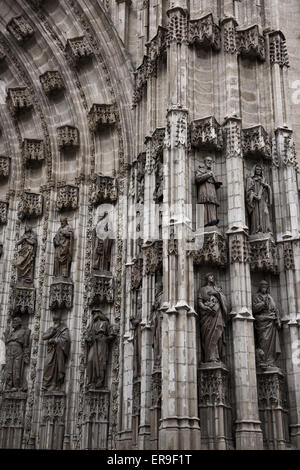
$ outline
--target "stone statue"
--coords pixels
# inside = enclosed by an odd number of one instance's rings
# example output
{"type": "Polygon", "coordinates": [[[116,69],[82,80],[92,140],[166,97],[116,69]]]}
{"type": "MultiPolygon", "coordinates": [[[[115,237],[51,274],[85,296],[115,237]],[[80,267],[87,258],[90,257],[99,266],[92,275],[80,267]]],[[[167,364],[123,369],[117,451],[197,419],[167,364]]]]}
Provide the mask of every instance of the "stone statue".
{"type": "Polygon", "coordinates": [[[163,286],[161,281],[159,281],[156,287],[155,300],[154,304],[152,308],[152,317],[151,321],[152,331],[152,338],[153,358],[154,362],[153,369],[161,369],[161,344],[162,340],[161,336],[162,334],[161,327],[162,329],[161,320],[161,314],[160,307],[161,309],[163,290],[163,286]]]}
{"type": "Polygon", "coordinates": [[[16,263],[17,269],[17,278],[19,282],[27,284],[32,284],[34,277],[34,270],[36,254],[37,246],[37,236],[35,232],[29,227],[25,225],[25,230],[23,235],[19,241],[16,243],[19,248],[18,255],[16,263]]]}
{"type": "Polygon", "coordinates": [[[61,226],[55,236],[53,241],[55,249],[54,264],[54,277],[58,278],[62,277],[64,278],[68,278],[70,274],[70,270],[73,254],[73,229],[69,226],[67,217],[61,217],[61,226]]]}
{"type": "Polygon", "coordinates": [[[204,159],[204,165],[200,165],[196,173],[196,183],[198,187],[197,202],[199,204],[204,204],[204,227],[206,227],[218,225],[219,221],[217,214],[217,208],[219,204],[216,191],[218,188],[222,186],[222,183],[216,181],[215,176],[212,169],[213,167],[213,159],[209,156],[204,159]]]}
{"type": "Polygon", "coordinates": [[[200,329],[202,348],[204,355],[204,362],[220,362],[222,357],[224,356],[224,345],[225,343],[224,334],[225,323],[227,315],[227,304],[225,295],[222,292],[221,288],[216,286],[213,273],[206,276],[206,282],[205,286],[201,288],[198,297],[198,303],[200,314],[200,329]]]}
{"type": "Polygon", "coordinates": [[[163,198],[163,182],[164,170],[163,165],[161,161],[158,161],[156,167],[155,177],[156,177],[155,189],[153,195],[154,199],[158,204],[158,202],[162,202],[163,198]]]}
{"type": "Polygon", "coordinates": [[[14,317],[12,321],[12,328],[5,333],[4,338],[6,350],[5,382],[5,390],[16,391],[27,391],[27,386],[24,374],[25,365],[29,363],[30,353],[30,337],[31,333],[29,329],[23,327],[21,317],[14,317]]]}
{"type": "Polygon", "coordinates": [[[248,178],[246,188],[246,201],[250,219],[250,234],[267,233],[272,233],[272,230],[270,218],[270,207],[272,204],[272,190],[269,184],[266,182],[262,165],[256,164],[253,170],[253,174],[248,178]]]}
{"type": "Polygon", "coordinates": [[[96,309],[92,311],[92,319],[88,327],[85,338],[87,349],[87,385],[88,389],[102,389],[105,385],[105,379],[107,367],[109,351],[109,342],[115,337],[110,334],[109,321],[107,317],[99,310],[96,309]]]}
{"type": "Polygon", "coordinates": [[[106,271],[111,271],[111,255],[113,243],[113,235],[110,226],[108,216],[108,212],[104,212],[104,214],[99,217],[97,225],[94,231],[94,242],[93,265],[93,269],[97,270],[106,271]]]}
{"type": "Polygon", "coordinates": [[[140,288],[137,295],[137,307],[136,316],[130,319],[133,329],[134,327],[133,347],[134,351],[133,352],[133,378],[135,379],[141,376],[141,332],[142,310],[142,292],[140,288]]]}
{"type": "Polygon", "coordinates": [[[47,354],[44,365],[43,388],[44,391],[62,391],[62,387],[64,383],[66,370],[66,364],[69,356],[70,346],[70,335],[68,327],[61,321],[60,313],[55,311],[53,314],[53,321],[54,325],[48,329],[42,338],[44,341],[48,341],[47,346],[47,354]]]}
{"type": "Polygon", "coordinates": [[[252,307],[255,320],[254,326],[255,328],[256,344],[258,364],[263,368],[276,367],[276,362],[281,352],[278,330],[281,328],[281,322],[279,312],[273,299],[269,293],[269,284],[265,281],[261,281],[258,292],[253,296],[252,303],[252,307]]]}

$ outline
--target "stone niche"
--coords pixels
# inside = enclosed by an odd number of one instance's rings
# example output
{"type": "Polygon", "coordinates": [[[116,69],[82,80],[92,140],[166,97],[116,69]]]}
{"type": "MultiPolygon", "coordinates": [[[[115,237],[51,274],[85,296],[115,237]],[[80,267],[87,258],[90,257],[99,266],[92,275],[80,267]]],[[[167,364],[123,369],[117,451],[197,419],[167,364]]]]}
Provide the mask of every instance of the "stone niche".
{"type": "Polygon", "coordinates": [[[28,167],[34,168],[42,164],[45,159],[44,141],[41,139],[24,138],[22,145],[22,157],[25,164],[28,167]]]}
{"type": "Polygon", "coordinates": [[[189,44],[195,44],[200,47],[207,48],[211,48],[216,51],[220,51],[221,47],[221,32],[220,28],[214,21],[213,15],[210,13],[200,18],[189,21],[189,44]]]}
{"type": "Polygon", "coordinates": [[[237,42],[237,50],[239,54],[243,57],[255,59],[262,61],[266,61],[266,55],[265,40],[264,35],[260,34],[258,25],[254,25],[246,28],[236,28],[237,34],[236,40],[237,42]]]}
{"type": "Polygon", "coordinates": [[[73,305],[73,284],[70,282],[65,282],[62,281],[51,284],[50,289],[50,293],[49,306],[51,310],[72,309],[73,305]]]}
{"type": "Polygon", "coordinates": [[[99,130],[108,126],[116,125],[117,116],[115,106],[114,104],[93,104],[88,114],[88,118],[89,126],[91,131],[95,132],[99,130]]]}
{"type": "Polygon", "coordinates": [[[16,286],[13,290],[13,313],[22,315],[27,314],[31,315],[34,314],[35,308],[35,298],[36,296],[34,288],[20,287],[16,286]]]}
{"type": "Polygon", "coordinates": [[[63,80],[61,75],[59,71],[55,70],[53,71],[48,71],[41,75],[40,78],[40,82],[44,92],[47,96],[51,96],[61,91],[65,88],[63,80]]]}
{"type": "Polygon", "coordinates": [[[20,200],[18,207],[18,216],[22,221],[26,218],[36,218],[42,216],[43,212],[43,198],[42,194],[32,193],[28,191],[24,191],[21,195],[20,200]]]}
{"type": "Polygon", "coordinates": [[[93,179],[94,179],[91,190],[90,197],[90,202],[95,206],[105,203],[115,203],[118,197],[117,182],[116,178],[110,177],[109,176],[95,175],[93,179]]]}
{"type": "Polygon", "coordinates": [[[33,108],[33,101],[28,88],[26,87],[17,87],[15,88],[9,88],[7,94],[6,100],[11,113],[13,116],[17,116],[22,112],[27,111],[33,108]]]}
{"type": "Polygon", "coordinates": [[[91,60],[94,55],[93,49],[88,41],[85,36],[78,36],[80,37],[69,38],[66,45],[65,50],[69,56],[73,65],[76,67],[78,67],[90,60],[91,60]]]}
{"type": "Polygon", "coordinates": [[[41,421],[40,448],[43,449],[62,450],[64,441],[65,418],[66,400],[65,393],[57,391],[50,391],[43,394],[42,401],[42,417],[41,421]]]}
{"type": "Polygon", "coordinates": [[[34,35],[34,31],[33,29],[27,20],[24,16],[17,16],[19,17],[15,17],[10,20],[6,27],[7,31],[19,42],[17,43],[22,43],[30,38],[34,35]]]}
{"type": "Polygon", "coordinates": [[[79,131],[76,127],[69,125],[65,125],[63,126],[62,126],[57,129],[58,133],[58,146],[61,151],[70,149],[70,150],[78,148],[80,143],[79,131]]]}
{"type": "Polygon", "coordinates": [[[265,160],[271,160],[272,158],[271,143],[269,134],[265,130],[263,126],[259,125],[250,128],[242,129],[242,148],[244,157],[262,158],[265,160]]]}
{"type": "Polygon", "coordinates": [[[59,187],[58,188],[57,193],[56,206],[59,211],[76,210],[78,207],[79,192],[78,187],[71,185],[63,185],[59,187]]]}
{"type": "Polygon", "coordinates": [[[194,148],[201,149],[209,149],[219,151],[223,149],[223,139],[222,128],[213,115],[208,117],[204,118],[193,121],[190,128],[191,132],[191,143],[194,148]]]}
{"type": "Polygon", "coordinates": [[[112,276],[108,275],[102,275],[94,274],[91,278],[90,283],[90,287],[89,306],[96,306],[106,304],[112,304],[114,300],[114,281],[112,276]]]}
{"type": "Polygon", "coordinates": [[[8,211],[8,203],[4,201],[0,201],[0,224],[2,225],[7,223],[8,211]]]}
{"type": "Polygon", "coordinates": [[[9,177],[10,171],[10,161],[11,161],[10,157],[2,156],[0,156],[0,179],[5,179],[9,177]]]}

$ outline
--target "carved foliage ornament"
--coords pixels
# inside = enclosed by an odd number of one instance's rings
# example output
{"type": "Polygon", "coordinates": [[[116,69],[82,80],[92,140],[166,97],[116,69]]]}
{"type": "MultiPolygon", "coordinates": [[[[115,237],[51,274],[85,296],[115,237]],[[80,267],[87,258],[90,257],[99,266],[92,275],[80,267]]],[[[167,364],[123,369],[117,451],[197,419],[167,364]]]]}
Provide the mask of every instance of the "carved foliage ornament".
{"type": "Polygon", "coordinates": [[[175,42],[180,44],[187,41],[188,37],[188,22],[186,13],[184,9],[180,8],[173,8],[167,11],[169,19],[168,26],[167,41],[168,45],[175,42]]]}
{"type": "Polygon", "coordinates": [[[76,127],[68,125],[66,125],[58,128],[58,146],[60,150],[62,150],[68,148],[76,148],[78,147],[80,142],[79,133],[78,129],[76,127]]]}
{"type": "Polygon", "coordinates": [[[2,45],[0,43],[0,61],[2,61],[6,58],[6,54],[4,49],[2,45]]]}
{"type": "Polygon", "coordinates": [[[190,20],[189,25],[189,43],[198,45],[204,47],[210,47],[218,52],[221,48],[221,32],[219,27],[214,21],[213,15],[211,13],[201,18],[194,20],[190,20]]]}
{"type": "Polygon", "coordinates": [[[92,47],[84,35],[79,37],[71,38],[67,40],[66,48],[66,52],[68,53],[71,58],[73,65],[78,66],[83,62],[91,58],[94,54],[92,47]]]}
{"type": "Polygon", "coordinates": [[[145,245],[143,248],[144,252],[144,271],[146,275],[153,274],[157,271],[161,269],[162,263],[162,254],[163,244],[162,240],[157,240],[148,245],[149,246],[145,245]]]}
{"type": "Polygon", "coordinates": [[[19,112],[31,109],[33,106],[33,102],[28,87],[17,87],[15,88],[9,88],[7,95],[7,103],[11,113],[14,116],[18,114],[19,112]]]}
{"type": "Polygon", "coordinates": [[[192,256],[195,265],[209,264],[221,267],[225,267],[227,262],[227,251],[226,244],[225,240],[223,236],[217,232],[211,233],[205,233],[203,247],[199,250],[189,252],[192,256]]]}
{"type": "Polygon", "coordinates": [[[7,223],[8,209],[8,203],[3,201],[0,201],[0,224],[5,224],[7,223]]]}
{"type": "Polygon", "coordinates": [[[65,282],[59,282],[53,283],[50,287],[50,295],[49,306],[51,310],[71,309],[73,305],[73,284],[65,282]]]}
{"type": "Polygon", "coordinates": [[[237,50],[242,56],[251,58],[253,57],[258,59],[261,61],[265,61],[266,58],[265,41],[264,35],[260,34],[258,25],[254,25],[249,27],[245,29],[237,29],[237,50]]]}
{"type": "Polygon", "coordinates": [[[136,290],[140,287],[142,283],[143,271],[143,259],[135,259],[132,266],[131,279],[131,289],[136,290]]]}
{"type": "Polygon", "coordinates": [[[251,128],[243,129],[242,132],[242,147],[244,156],[251,155],[262,157],[268,160],[272,159],[272,155],[271,148],[270,138],[268,134],[263,127],[264,126],[259,125],[251,128]]]}
{"type": "Polygon", "coordinates": [[[13,311],[16,314],[34,314],[35,308],[35,288],[30,288],[16,287],[14,288],[13,311]]]}
{"type": "Polygon", "coordinates": [[[222,129],[220,125],[213,116],[205,118],[196,120],[191,123],[191,143],[193,147],[198,148],[203,148],[207,149],[209,148],[217,150],[221,150],[223,147],[223,140],[222,129]]]}
{"type": "Polygon", "coordinates": [[[228,386],[229,388],[228,379],[228,372],[220,368],[215,369],[203,369],[199,371],[199,403],[201,406],[214,405],[229,405],[228,386]]]}
{"type": "Polygon", "coordinates": [[[237,52],[237,48],[236,29],[237,23],[235,19],[233,18],[223,19],[223,28],[224,48],[225,52],[232,54],[234,54],[237,52]]]}
{"type": "Polygon", "coordinates": [[[64,89],[64,85],[62,77],[59,71],[48,71],[41,75],[40,77],[40,81],[43,89],[46,95],[50,95],[54,93],[64,89]]]}
{"type": "Polygon", "coordinates": [[[278,64],[282,67],[289,67],[289,59],[285,37],[281,31],[275,31],[271,33],[270,32],[269,36],[270,58],[271,64],[278,64]]]}
{"type": "Polygon", "coordinates": [[[114,203],[117,199],[118,195],[117,188],[117,179],[107,176],[95,175],[95,180],[92,186],[90,196],[90,202],[96,206],[103,203],[114,203]]]}
{"type": "Polygon", "coordinates": [[[15,17],[10,20],[6,27],[7,31],[11,33],[14,38],[20,43],[21,43],[26,40],[33,36],[34,32],[33,28],[31,26],[27,20],[24,16],[17,16],[19,17],[15,17]]]}
{"type": "Polygon", "coordinates": [[[18,207],[18,217],[22,220],[25,218],[32,218],[41,216],[43,212],[43,196],[40,194],[33,193],[26,191],[21,194],[20,201],[18,207]]]}
{"type": "Polygon", "coordinates": [[[27,167],[31,167],[41,163],[44,161],[45,157],[44,142],[40,139],[35,139],[27,138],[23,140],[22,147],[22,155],[24,163],[27,167]]]}
{"type": "Polygon", "coordinates": [[[267,271],[276,274],[278,270],[278,255],[276,245],[273,240],[269,239],[257,240],[250,241],[251,270],[256,271],[267,271]]]}
{"type": "Polygon", "coordinates": [[[70,185],[64,185],[58,188],[56,206],[59,211],[69,210],[73,210],[77,209],[78,205],[78,187],[70,185]]]}
{"type": "Polygon", "coordinates": [[[96,275],[96,274],[91,277],[90,292],[90,299],[89,303],[91,306],[96,305],[111,304],[114,300],[114,285],[113,278],[103,275],[96,275]]]}
{"type": "Polygon", "coordinates": [[[103,127],[110,126],[116,124],[117,118],[116,108],[114,104],[93,104],[88,114],[88,118],[89,126],[91,131],[95,132],[103,127]]]}
{"type": "Polygon", "coordinates": [[[6,178],[9,176],[10,168],[10,158],[5,156],[0,156],[0,178],[6,178]]]}
{"type": "Polygon", "coordinates": [[[246,239],[245,235],[241,234],[238,234],[234,235],[230,235],[230,262],[233,263],[250,263],[250,248],[248,240],[246,239]]]}
{"type": "Polygon", "coordinates": [[[293,166],[296,172],[299,171],[297,158],[294,138],[292,130],[285,128],[279,128],[275,131],[276,151],[276,156],[278,161],[278,165],[282,164],[285,166],[293,166]]]}

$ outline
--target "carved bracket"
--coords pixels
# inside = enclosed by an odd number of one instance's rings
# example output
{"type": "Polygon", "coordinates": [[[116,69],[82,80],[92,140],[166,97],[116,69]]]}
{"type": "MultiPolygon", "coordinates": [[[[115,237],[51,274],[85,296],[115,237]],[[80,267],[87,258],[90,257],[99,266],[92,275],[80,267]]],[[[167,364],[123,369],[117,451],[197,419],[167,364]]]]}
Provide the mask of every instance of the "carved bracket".
{"type": "Polygon", "coordinates": [[[210,364],[204,364],[200,366],[199,373],[199,406],[219,405],[230,406],[229,393],[229,380],[228,371],[225,367],[220,364],[219,366],[210,366],[210,364]]]}
{"type": "Polygon", "coordinates": [[[211,48],[216,51],[220,51],[221,47],[221,31],[218,25],[214,21],[213,15],[210,13],[201,18],[189,21],[189,44],[195,44],[201,47],[207,48],[211,48]]]}
{"type": "Polygon", "coordinates": [[[90,292],[89,305],[91,306],[105,304],[109,304],[113,303],[114,299],[114,285],[113,278],[108,276],[102,275],[98,275],[94,274],[91,278],[90,287],[90,292]]]}
{"type": "Polygon", "coordinates": [[[51,310],[72,309],[73,305],[73,284],[69,282],[56,282],[50,285],[50,293],[49,306],[51,310]]]}
{"type": "Polygon", "coordinates": [[[206,264],[214,265],[220,267],[225,267],[227,263],[227,249],[225,239],[220,233],[216,232],[210,232],[204,234],[204,239],[202,248],[196,251],[188,252],[193,257],[193,261],[195,265],[199,265],[206,264]]]}
{"type": "Polygon", "coordinates": [[[58,188],[56,203],[56,206],[59,211],[70,210],[74,210],[78,208],[78,202],[79,194],[78,187],[71,185],[64,185],[58,188]]]}
{"type": "Polygon", "coordinates": [[[7,223],[8,215],[8,203],[4,201],[0,201],[0,224],[2,224],[2,225],[7,223]]]}
{"type": "Polygon", "coordinates": [[[50,95],[54,94],[64,89],[65,88],[63,80],[61,75],[59,71],[48,71],[46,72],[40,76],[40,80],[44,93],[49,96],[50,95]]]}
{"type": "Polygon", "coordinates": [[[91,131],[95,132],[104,127],[111,126],[115,124],[117,120],[117,116],[116,109],[114,104],[93,104],[88,114],[88,118],[89,126],[91,131]]]}
{"type": "Polygon", "coordinates": [[[76,127],[68,125],[63,125],[65,126],[62,126],[57,129],[58,133],[58,147],[60,150],[69,149],[74,149],[78,147],[79,147],[80,142],[79,131],[76,127]]]}
{"type": "Polygon", "coordinates": [[[242,129],[242,148],[244,157],[249,156],[261,157],[267,160],[271,160],[272,158],[271,144],[269,135],[261,125],[260,125],[245,129],[242,129]]]}
{"type": "Polygon", "coordinates": [[[272,409],[280,407],[287,410],[287,402],[285,390],[284,377],[281,371],[268,371],[257,374],[258,390],[258,401],[260,409],[272,409]]]}
{"type": "Polygon", "coordinates": [[[35,308],[35,289],[33,288],[18,287],[14,287],[13,292],[13,312],[16,314],[34,314],[35,308]]]}
{"type": "Polygon", "coordinates": [[[73,65],[77,67],[88,60],[89,60],[93,57],[94,53],[92,48],[85,36],[79,36],[81,37],[76,37],[68,39],[65,49],[66,52],[69,56],[73,65]]]}
{"type": "Polygon", "coordinates": [[[10,171],[10,157],[2,156],[0,156],[0,179],[3,179],[8,178],[10,171]]]}
{"type": "Polygon", "coordinates": [[[105,390],[88,390],[85,395],[85,401],[83,423],[89,423],[93,422],[97,423],[102,422],[100,423],[108,422],[109,416],[109,406],[110,392],[105,390]]]}
{"type": "Polygon", "coordinates": [[[95,180],[92,186],[90,196],[90,202],[95,206],[104,203],[114,203],[117,199],[118,195],[117,186],[117,179],[107,176],[95,175],[95,180]]]}
{"type": "Polygon", "coordinates": [[[44,143],[42,139],[38,139],[24,138],[22,145],[22,157],[24,162],[27,167],[33,167],[43,162],[45,158],[44,147],[44,143]]]}
{"type": "Polygon", "coordinates": [[[21,195],[20,200],[18,207],[18,217],[22,220],[26,218],[33,218],[41,216],[43,213],[43,196],[40,194],[32,193],[28,191],[24,191],[21,195]]]}
{"type": "Polygon", "coordinates": [[[34,31],[33,29],[26,19],[22,16],[17,16],[19,17],[15,17],[10,20],[6,27],[7,31],[12,34],[13,37],[20,43],[21,43],[27,40],[34,35],[34,31]]]}
{"type": "Polygon", "coordinates": [[[217,150],[222,150],[223,146],[223,141],[222,128],[213,116],[205,118],[196,120],[191,123],[191,143],[193,147],[197,148],[201,148],[217,150]]]}
{"type": "Polygon", "coordinates": [[[8,88],[6,100],[10,111],[13,116],[15,116],[21,112],[26,111],[32,109],[33,105],[33,101],[28,88],[26,87],[18,87],[14,88],[8,88]]]}
{"type": "Polygon", "coordinates": [[[265,61],[266,58],[265,41],[264,35],[260,34],[258,25],[254,25],[243,29],[237,29],[237,50],[240,55],[244,57],[251,58],[256,58],[261,61],[265,61]]]}
{"type": "Polygon", "coordinates": [[[275,242],[270,238],[255,240],[249,242],[250,246],[251,266],[251,271],[265,271],[270,272],[276,274],[278,271],[278,255],[275,242]]]}

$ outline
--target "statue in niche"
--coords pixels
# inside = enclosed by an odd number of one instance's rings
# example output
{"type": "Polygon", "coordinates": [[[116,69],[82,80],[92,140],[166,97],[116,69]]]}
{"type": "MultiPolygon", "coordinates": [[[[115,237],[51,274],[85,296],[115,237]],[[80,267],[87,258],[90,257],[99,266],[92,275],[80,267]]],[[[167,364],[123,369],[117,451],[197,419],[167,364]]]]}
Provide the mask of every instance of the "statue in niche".
{"type": "Polygon", "coordinates": [[[257,293],[253,295],[252,304],[252,308],[255,319],[254,323],[256,340],[256,354],[259,366],[263,369],[272,367],[276,367],[276,362],[281,352],[278,332],[281,327],[281,322],[278,309],[277,308],[273,298],[269,293],[269,285],[267,281],[262,281],[257,293]]]}
{"type": "Polygon", "coordinates": [[[137,293],[136,316],[130,319],[132,326],[134,330],[133,343],[133,378],[136,379],[140,377],[141,373],[141,332],[142,310],[142,292],[140,288],[137,293]]]}
{"type": "Polygon", "coordinates": [[[113,243],[114,238],[111,230],[108,212],[105,211],[104,214],[99,217],[97,225],[94,231],[94,246],[93,265],[93,269],[101,271],[111,271],[111,258],[113,243]]]}
{"type": "Polygon", "coordinates": [[[257,234],[272,233],[272,230],[270,218],[270,208],[272,204],[272,190],[270,186],[266,181],[264,174],[263,166],[260,164],[256,164],[251,175],[247,180],[246,191],[246,198],[247,208],[250,219],[250,234],[257,234]]]}
{"type": "Polygon", "coordinates": [[[31,332],[29,329],[22,326],[22,321],[20,317],[14,317],[12,320],[12,324],[11,329],[6,331],[4,335],[4,339],[6,350],[5,381],[5,390],[16,391],[21,391],[25,392],[27,389],[27,384],[24,375],[25,365],[29,364],[30,354],[30,340],[31,332]]]}
{"type": "Polygon", "coordinates": [[[204,204],[204,227],[216,226],[219,222],[217,215],[217,210],[219,203],[217,197],[217,189],[221,187],[222,183],[216,181],[215,176],[213,170],[213,159],[209,156],[204,159],[204,165],[199,166],[196,172],[196,183],[198,188],[197,195],[197,204],[204,204]]]}
{"type": "Polygon", "coordinates": [[[163,169],[163,165],[161,161],[159,160],[156,165],[156,171],[155,175],[156,179],[155,189],[153,195],[155,201],[158,202],[162,202],[163,200],[163,173],[164,173],[163,169]]]}
{"type": "Polygon", "coordinates": [[[60,217],[61,225],[53,240],[54,245],[55,249],[54,262],[54,277],[59,278],[68,278],[70,274],[70,270],[73,254],[73,241],[74,237],[72,228],[68,225],[68,219],[65,217],[60,217]]]}
{"type": "Polygon", "coordinates": [[[47,353],[44,365],[44,370],[43,383],[42,387],[44,391],[62,391],[62,387],[64,383],[66,371],[66,364],[69,356],[70,346],[70,335],[68,327],[62,322],[60,313],[55,311],[53,314],[53,326],[46,331],[42,337],[43,341],[48,341],[47,346],[47,353]]]}
{"type": "Polygon", "coordinates": [[[92,319],[87,329],[85,338],[87,349],[87,389],[99,389],[104,388],[109,352],[109,342],[113,340],[115,336],[110,333],[110,324],[108,319],[101,310],[95,309],[92,312],[92,319]]]}
{"type": "Polygon", "coordinates": [[[25,230],[23,235],[17,243],[18,251],[18,255],[16,263],[17,271],[17,278],[20,283],[29,284],[33,284],[35,262],[37,247],[37,235],[29,226],[25,226],[25,230]]]}
{"type": "Polygon", "coordinates": [[[201,341],[204,358],[204,363],[215,362],[220,362],[224,356],[224,348],[225,344],[224,331],[227,314],[227,304],[225,295],[222,293],[222,289],[215,284],[214,274],[206,274],[206,282],[205,286],[201,288],[198,297],[198,303],[200,314],[200,327],[201,341]]]}
{"type": "Polygon", "coordinates": [[[161,341],[162,341],[161,337],[162,333],[161,328],[162,328],[161,321],[161,312],[160,310],[162,302],[163,290],[163,285],[161,280],[159,280],[156,286],[155,299],[154,304],[152,308],[152,318],[151,322],[152,330],[152,340],[153,356],[154,362],[153,369],[161,369],[161,341]]]}

